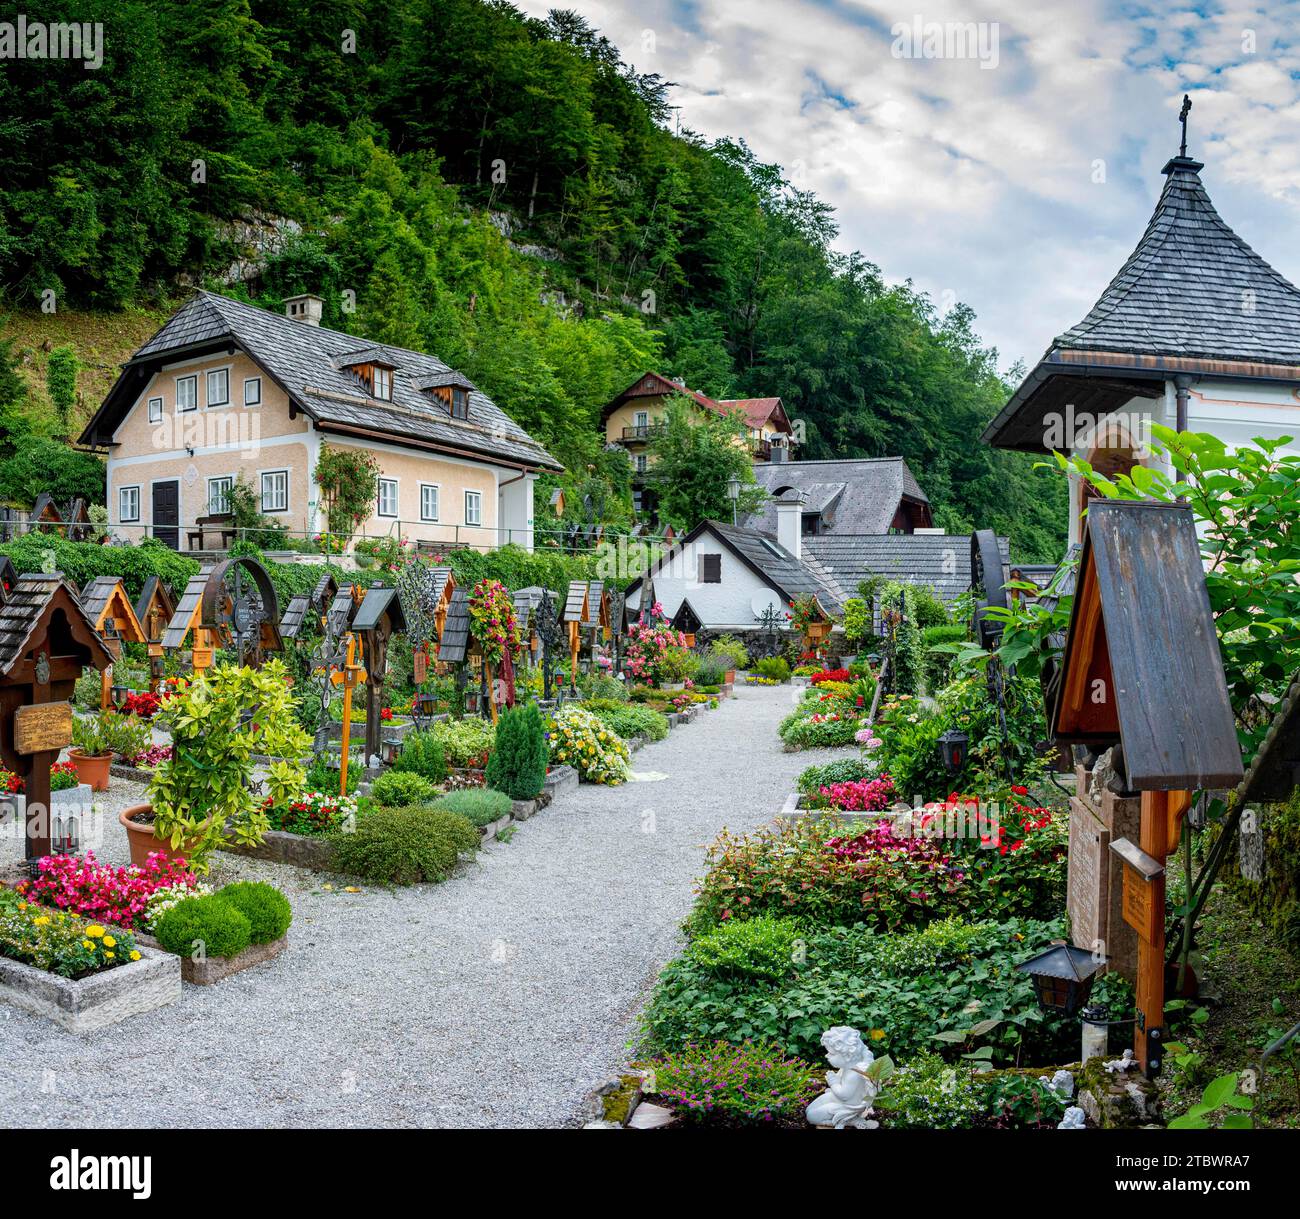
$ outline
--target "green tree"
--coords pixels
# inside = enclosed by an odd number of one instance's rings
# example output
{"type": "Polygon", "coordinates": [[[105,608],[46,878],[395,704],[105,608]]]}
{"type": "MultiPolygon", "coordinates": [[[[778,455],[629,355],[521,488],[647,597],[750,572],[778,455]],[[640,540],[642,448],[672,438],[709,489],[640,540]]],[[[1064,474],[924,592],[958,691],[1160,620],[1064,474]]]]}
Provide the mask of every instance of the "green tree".
{"type": "Polygon", "coordinates": [[[62,345],[53,349],[50,353],[47,365],[47,390],[57,412],[60,425],[66,430],[71,420],[76,400],[76,380],[78,368],[78,360],[74,347],[62,345]]]}
{"type": "Polygon", "coordinates": [[[660,519],[679,530],[690,529],[704,519],[731,520],[733,504],[728,495],[728,482],[735,477],[742,486],[736,510],[742,515],[760,508],[768,493],[755,482],[743,421],[737,416],[698,415],[699,408],[685,395],[675,394],[666,401],[665,427],[652,438],[649,447],[649,484],[658,493],[660,519]]]}

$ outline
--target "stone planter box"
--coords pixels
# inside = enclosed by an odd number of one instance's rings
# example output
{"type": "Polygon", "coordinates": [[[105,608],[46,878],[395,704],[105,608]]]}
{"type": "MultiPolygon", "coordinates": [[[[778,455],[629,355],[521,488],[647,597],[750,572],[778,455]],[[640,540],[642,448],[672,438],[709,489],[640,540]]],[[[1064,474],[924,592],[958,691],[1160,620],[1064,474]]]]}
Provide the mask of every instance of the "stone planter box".
{"type": "MultiPolygon", "coordinates": [[[[94,798],[93,790],[89,784],[81,783],[74,787],[51,793],[50,808],[54,816],[80,813],[84,816],[90,812],[94,798]]],[[[27,800],[25,794],[11,794],[0,798],[0,822],[6,821],[11,814],[21,818],[25,817],[27,800]]]]}
{"type": "Polygon", "coordinates": [[[496,838],[499,833],[515,821],[515,816],[508,814],[485,826],[478,827],[483,841],[490,841],[496,838]]]}
{"type": "Polygon", "coordinates": [[[578,771],[569,766],[563,765],[552,768],[545,781],[544,794],[547,805],[556,797],[565,792],[577,790],[579,783],[578,771]]]}
{"type": "Polygon", "coordinates": [[[166,952],[153,937],[141,932],[135,932],[137,943],[147,945],[150,949],[179,962],[181,979],[185,982],[195,985],[212,985],[234,974],[263,963],[279,955],[287,945],[287,935],[269,943],[252,945],[233,957],[210,957],[197,961],[188,956],[175,956],[166,952]]]}
{"type": "Polygon", "coordinates": [[[851,825],[858,825],[865,829],[883,818],[892,818],[895,814],[890,810],[868,811],[856,811],[814,808],[810,807],[808,798],[796,791],[789,795],[778,816],[782,820],[792,820],[798,818],[837,818],[851,825]]]}
{"type": "Polygon", "coordinates": [[[254,847],[232,844],[219,848],[224,852],[262,860],[320,871],[332,871],[333,847],[326,839],[283,831],[269,830],[262,843],[254,847]]]}
{"type": "Polygon", "coordinates": [[[151,782],[156,772],[123,763],[113,763],[110,767],[111,776],[146,785],[151,782]]]}
{"type": "Polygon", "coordinates": [[[539,809],[539,802],[535,799],[529,800],[517,800],[512,802],[511,820],[526,821],[536,814],[539,809]]]}
{"type": "Polygon", "coordinates": [[[181,995],[181,964],[178,957],[141,945],[141,960],[73,981],[23,963],[0,958],[0,998],[30,1013],[47,1018],[73,1033],[90,1032],[175,1002],[181,995]]]}
{"type": "MultiPolygon", "coordinates": [[[[396,718],[381,725],[381,741],[401,742],[414,728],[413,720],[396,718]]],[[[355,721],[351,724],[350,743],[355,749],[359,745],[364,746],[366,725],[364,721],[355,721]]],[[[326,739],[333,744],[342,744],[342,723],[331,723],[326,731],[326,739]]]]}

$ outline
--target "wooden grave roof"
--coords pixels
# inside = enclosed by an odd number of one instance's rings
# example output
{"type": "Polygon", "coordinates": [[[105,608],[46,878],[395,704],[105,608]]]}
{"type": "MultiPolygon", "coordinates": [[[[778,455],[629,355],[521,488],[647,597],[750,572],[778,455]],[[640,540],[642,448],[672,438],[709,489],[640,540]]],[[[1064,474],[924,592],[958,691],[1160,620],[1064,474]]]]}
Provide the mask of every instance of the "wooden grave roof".
{"type": "Polygon", "coordinates": [[[109,623],[114,621],[121,638],[129,642],[146,642],[145,630],[127,594],[124,582],[120,576],[100,575],[93,578],[81,594],[81,604],[99,632],[104,633],[109,623]]]}
{"type": "Polygon", "coordinates": [[[0,604],[7,598],[19,579],[18,574],[9,556],[0,556],[0,604]]]}
{"type": "Polygon", "coordinates": [[[565,622],[588,622],[590,618],[590,609],[588,599],[588,582],[579,580],[575,580],[570,582],[561,620],[565,622]]]}
{"type": "Polygon", "coordinates": [[[164,619],[169,623],[175,612],[175,601],[167,585],[156,575],[150,575],[145,581],[140,595],[135,604],[135,611],[137,619],[146,629],[150,611],[156,603],[164,619]]]}
{"type": "Polygon", "coordinates": [[[190,630],[200,619],[203,595],[208,579],[215,567],[215,563],[206,563],[188,582],[161,640],[163,648],[178,649],[183,647],[185,639],[190,630]]]}
{"type": "Polygon", "coordinates": [[[48,492],[41,492],[36,498],[29,517],[30,522],[42,524],[52,524],[61,523],[63,519],[62,514],[57,503],[48,492]]]}
{"type": "Polygon", "coordinates": [[[464,588],[459,586],[453,593],[448,607],[438,648],[437,657],[439,661],[450,663],[464,663],[474,646],[470,634],[469,592],[464,588]]]}
{"type": "Polygon", "coordinates": [[[400,632],[406,630],[406,622],[399,594],[396,588],[389,586],[373,585],[368,588],[352,622],[352,630],[360,632],[374,631],[385,617],[389,618],[391,632],[400,632]]]}
{"type": "Polygon", "coordinates": [[[1192,512],[1183,505],[1149,501],[1097,500],[1090,506],[1051,728],[1057,741],[1106,747],[1122,743],[1129,786],[1137,791],[1234,787],[1244,773],[1192,512]]]}
{"type": "Polygon", "coordinates": [[[79,619],[90,640],[88,647],[99,652],[102,663],[95,666],[101,670],[110,666],[114,660],[100,638],[93,622],[86,613],[73,587],[58,573],[29,572],[22,575],[15,584],[10,597],[0,608],[0,675],[6,675],[28,650],[30,639],[42,620],[51,601],[63,593],[68,614],[79,619]]]}
{"type": "Polygon", "coordinates": [[[310,596],[309,606],[318,612],[323,612],[336,596],[339,590],[339,585],[332,573],[326,572],[318,582],[310,596]]]}
{"type": "Polygon", "coordinates": [[[311,597],[307,594],[295,594],[289,601],[281,616],[280,625],[281,638],[290,639],[296,638],[300,632],[305,621],[311,602],[311,597]]]}

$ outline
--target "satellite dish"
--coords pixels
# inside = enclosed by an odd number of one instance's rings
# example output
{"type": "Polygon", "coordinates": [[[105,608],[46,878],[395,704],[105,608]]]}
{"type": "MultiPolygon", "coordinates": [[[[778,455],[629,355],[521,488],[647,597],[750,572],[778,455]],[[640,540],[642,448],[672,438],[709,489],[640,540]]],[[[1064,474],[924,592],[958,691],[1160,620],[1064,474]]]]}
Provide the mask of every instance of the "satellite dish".
{"type": "Polygon", "coordinates": [[[769,608],[779,612],[781,608],[781,600],[769,589],[764,589],[754,593],[751,598],[751,608],[756,619],[761,619],[769,608]]]}

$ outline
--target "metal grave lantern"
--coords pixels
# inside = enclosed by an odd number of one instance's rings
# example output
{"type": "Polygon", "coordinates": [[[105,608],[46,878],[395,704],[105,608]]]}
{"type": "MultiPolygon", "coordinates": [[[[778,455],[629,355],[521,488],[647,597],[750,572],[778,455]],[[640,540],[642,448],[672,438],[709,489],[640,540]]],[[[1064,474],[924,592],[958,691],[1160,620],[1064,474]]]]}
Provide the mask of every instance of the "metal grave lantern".
{"type": "MultiPolygon", "coordinates": [[[[81,594],[82,607],[93,623],[107,649],[117,659],[121,659],[123,642],[147,643],[147,635],[126,592],[123,580],[119,576],[101,575],[95,577],[81,594]]],[[[101,673],[101,708],[105,709],[116,702],[111,667],[101,673]]]]}
{"type": "Polygon", "coordinates": [[[1116,771],[1127,789],[1141,793],[1139,843],[1118,837],[1109,846],[1123,862],[1123,919],[1138,935],[1135,1055],[1149,1076],[1159,1071],[1164,1037],[1165,859],[1177,846],[1194,790],[1234,787],[1244,775],[1193,515],[1185,505],[1144,501],[1096,500],[1090,504],[1069,628],[1051,720],[1052,734],[1059,743],[1086,745],[1096,753],[1111,747],[1116,771]]]}
{"type": "Polygon", "coordinates": [[[102,672],[111,669],[114,660],[70,585],[57,573],[26,573],[15,582],[8,600],[0,608],[0,762],[24,779],[26,795],[25,858],[31,868],[40,857],[52,853],[54,845],[50,809],[50,766],[71,741],[72,709],[69,700],[84,667],[90,666],[102,672]]]}
{"type": "Polygon", "coordinates": [[[1031,959],[1016,966],[1016,970],[1029,974],[1033,981],[1038,1002],[1042,1010],[1072,1016],[1086,1005],[1095,977],[1105,962],[1086,950],[1063,943],[1054,946],[1031,959]]]}
{"type": "Polygon", "coordinates": [[[940,756],[945,769],[954,774],[960,771],[966,763],[969,735],[960,729],[952,728],[944,732],[939,738],[940,756]]]}
{"type": "Polygon", "coordinates": [[[4,603],[9,597],[19,577],[14,565],[8,556],[0,556],[0,604],[4,603]]]}
{"type": "Polygon", "coordinates": [[[152,575],[146,579],[140,596],[135,605],[135,614],[144,631],[149,662],[150,690],[156,693],[164,674],[164,664],[163,635],[176,610],[175,600],[170,591],[158,576],[152,575]]]}

